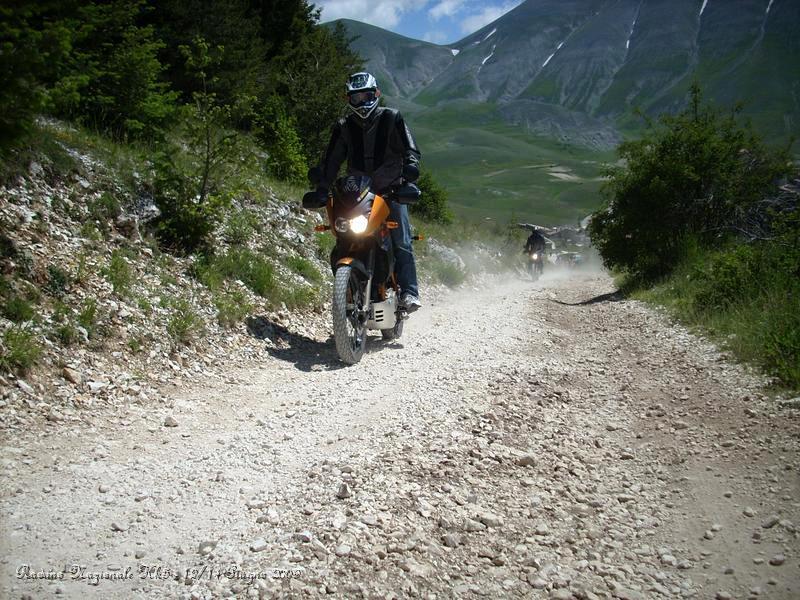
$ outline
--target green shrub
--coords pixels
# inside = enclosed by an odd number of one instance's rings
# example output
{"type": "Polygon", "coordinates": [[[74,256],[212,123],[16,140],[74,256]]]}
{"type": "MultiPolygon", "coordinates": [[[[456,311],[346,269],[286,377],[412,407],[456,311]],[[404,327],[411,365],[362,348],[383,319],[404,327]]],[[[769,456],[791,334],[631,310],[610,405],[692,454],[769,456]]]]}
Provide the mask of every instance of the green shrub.
{"type": "Polygon", "coordinates": [[[417,184],[422,193],[420,200],[417,203],[410,206],[410,213],[428,222],[437,223],[446,225],[452,223],[454,219],[453,213],[448,205],[448,195],[446,190],[435,181],[429,171],[423,171],[420,175],[417,184]]]}
{"type": "Polygon", "coordinates": [[[76,343],[80,340],[80,336],[75,326],[69,321],[58,326],[54,331],[55,337],[63,346],[70,346],[76,343]]]}
{"type": "Polygon", "coordinates": [[[48,265],[47,269],[48,275],[48,279],[45,285],[45,291],[54,297],[59,298],[63,297],[70,282],[70,278],[67,272],[56,265],[48,265]]]}
{"type": "Polygon", "coordinates": [[[330,256],[336,244],[336,238],[329,233],[315,232],[315,238],[317,250],[317,256],[327,264],[330,260],[330,256]]]}
{"type": "Polygon", "coordinates": [[[123,253],[120,249],[116,249],[112,253],[111,259],[109,265],[103,271],[106,278],[111,284],[114,292],[120,296],[124,297],[128,294],[132,282],[133,276],[132,270],[123,253]]]}
{"type": "Polygon", "coordinates": [[[202,329],[202,320],[199,315],[195,312],[190,302],[184,299],[181,299],[170,302],[171,313],[167,323],[167,332],[174,343],[179,344],[187,344],[193,339],[194,335],[202,329]]]}
{"type": "Polygon", "coordinates": [[[114,220],[121,215],[122,211],[121,205],[118,199],[112,194],[106,191],[96,198],[89,201],[88,206],[90,218],[101,223],[102,226],[107,229],[107,223],[114,220]]]}
{"type": "Polygon", "coordinates": [[[220,325],[224,327],[232,327],[241,322],[249,315],[253,308],[247,299],[246,295],[240,290],[235,290],[214,297],[214,304],[218,311],[217,318],[220,325]]]}
{"type": "Polygon", "coordinates": [[[97,301],[93,298],[86,298],[83,303],[80,311],[78,314],[77,321],[87,332],[90,338],[94,335],[97,325],[98,316],[97,313],[97,301]]]}
{"type": "Polygon", "coordinates": [[[0,370],[26,372],[37,362],[43,352],[36,335],[28,329],[20,326],[14,326],[3,333],[2,340],[2,348],[0,348],[0,370]]]}
{"type": "Polygon", "coordinates": [[[246,248],[232,248],[224,254],[204,259],[197,263],[194,270],[195,276],[205,285],[213,290],[219,289],[224,279],[239,280],[255,293],[262,297],[267,298],[275,292],[276,286],[273,267],[264,257],[246,248]]]}
{"type": "Polygon", "coordinates": [[[286,262],[289,267],[308,281],[314,283],[319,283],[322,281],[322,277],[320,273],[312,262],[302,256],[292,255],[287,258],[286,262]]]}
{"type": "Polygon", "coordinates": [[[34,308],[31,302],[23,297],[15,294],[3,299],[2,310],[2,314],[8,319],[16,323],[20,323],[32,320],[35,314],[34,308]]]}
{"type": "Polygon", "coordinates": [[[102,232],[100,231],[95,223],[86,221],[81,227],[80,231],[81,237],[94,242],[100,242],[103,238],[102,232]]]}
{"type": "Polygon", "coordinates": [[[142,351],[144,347],[144,339],[138,336],[128,338],[127,345],[132,353],[136,354],[142,351]]]}
{"type": "Polygon", "coordinates": [[[252,238],[258,226],[258,220],[255,214],[247,210],[241,210],[230,215],[225,224],[223,236],[228,243],[232,245],[242,245],[252,238]]]}
{"type": "Polygon", "coordinates": [[[604,187],[605,207],[594,214],[590,227],[591,238],[608,266],[628,271],[632,276],[651,282],[669,273],[682,259],[681,253],[688,239],[697,239],[702,245],[717,246],[721,233],[730,232],[739,224],[739,220],[774,187],[776,179],[788,170],[786,153],[766,150],[760,138],[748,127],[737,124],[736,115],[722,116],[711,105],[703,105],[699,87],[693,86],[689,107],[677,116],[662,115],[659,126],[648,129],[642,139],[621,144],[618,152],[624,165],[607,170],[609,181],[604,187]]]}
{"type": "Polygon", "coordinates": [[[307,170],[307,160],[304,155],[302,143],[296,129],[296,120],[287,114],[280,99],[274,97],[265,102],[259,121],[259,138],[267,151],[268,155],[266,163],[268,173],[279,180],[297,183],[305,183],[307,170]]]}
{"type": "Polygon", "coordinates": [[[286,305],[289,309],[305,308],[314,305],[318,300],[318,294],[315,288],[308,286],[282,286],[271,302],[276,305],[282,303],[286,305]]]}

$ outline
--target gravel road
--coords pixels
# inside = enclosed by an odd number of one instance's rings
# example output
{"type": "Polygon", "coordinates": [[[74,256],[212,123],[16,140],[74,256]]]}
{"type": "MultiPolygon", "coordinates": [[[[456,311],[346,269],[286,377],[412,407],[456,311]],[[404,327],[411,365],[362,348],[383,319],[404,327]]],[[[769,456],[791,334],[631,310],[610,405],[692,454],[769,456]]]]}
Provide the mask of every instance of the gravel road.
{"type": "Polygon", "coordinates": [[[458,291],[413,315],[401,340],[387,344],[374,337],[370,352],[357,367],[340,367],[326,332],[316,339],[294,335],[257,368],[232,365],[224,381],[203,380],[169,390],[167,405],[130,404],[124,414],[97,415],[95,427],[45,422],[37,430],[2,432],[2,487],[0,501],[0,598],[270,598],[274,597],[417,598],[794,598],[800,597],[798,412],[766,396],[762,379],[723,357],[715,348],[640,303],[619,299],[608,276],[589,273],[567,277],[547,276],[537,283],[497,279],[482,289],[458,291]]]}

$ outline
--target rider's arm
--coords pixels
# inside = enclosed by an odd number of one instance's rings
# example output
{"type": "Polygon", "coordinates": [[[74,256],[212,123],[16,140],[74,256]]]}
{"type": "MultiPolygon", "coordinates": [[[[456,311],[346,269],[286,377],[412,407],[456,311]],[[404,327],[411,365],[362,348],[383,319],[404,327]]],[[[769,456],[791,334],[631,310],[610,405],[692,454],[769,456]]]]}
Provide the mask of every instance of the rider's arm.
{"type": "Polygon", "coordinates": [[[397,133],[401,143],[403,154],[403,165],[411,165],[418,168],[421,154],[412,134],[402,115],[398,111],[395,123],[397,133]]]}
{"type": "Polygon", "coordinates": [[[322,175],[320,186],[328,189],[337,176],[340,168],[347,156],[348,149],[344,125],[344,121],[340,120],[334,125],[329,143],[324,155],[321,163],[322,175]]]}

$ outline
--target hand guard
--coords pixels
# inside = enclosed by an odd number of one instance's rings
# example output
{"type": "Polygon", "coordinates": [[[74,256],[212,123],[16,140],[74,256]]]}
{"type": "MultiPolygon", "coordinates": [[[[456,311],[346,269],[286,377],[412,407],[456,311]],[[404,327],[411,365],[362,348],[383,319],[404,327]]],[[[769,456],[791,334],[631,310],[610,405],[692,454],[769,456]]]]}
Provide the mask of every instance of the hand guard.
{"type": "Polygon", "coordinates": [[[328,196],[328,189],[323,187],[318,187],[316,190],[308,192],[303,196],[302,203],[303,208],[312,209],[321,208],[327,204],[328,196]]]}

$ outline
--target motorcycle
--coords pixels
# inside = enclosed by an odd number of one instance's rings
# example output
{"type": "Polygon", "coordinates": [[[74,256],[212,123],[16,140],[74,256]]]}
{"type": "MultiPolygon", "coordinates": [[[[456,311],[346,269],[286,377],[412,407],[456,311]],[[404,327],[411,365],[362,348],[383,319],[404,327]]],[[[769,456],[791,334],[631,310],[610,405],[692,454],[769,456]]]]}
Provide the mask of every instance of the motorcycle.
{"type": "MultiPolygon", "coordinates": [[[[329,224],[317,226],[316,231],[331,231],[337,241],[331,256],[331,264],[334,274],[332,305],[332,316],[336,349],[341,360],[350,365],[360,361],[365,352],[369,330],[380,330],[384,340],[398,339],[402,334],[404,320],[409,316],[400,302],[400,291],[394,271],[394,258],[389,230],[399,227],[399,223],[390,220],[390,201],[412,204],[420,198],[421,192],[415,184],[407,183],[392,188],[385,198],[371,189],[371,179],[366,176],[343,176],[336,181],[327,197],[326,210],[329,224]]],[[[310,191],[303,199],[304,208],[319,208],[319,196],[310,191]]],[[[308,178],[313,182],[317,175],[313,169],[308,178]]]]}
{"type": "Polygon", "coordinates": [[[538,279],[543,274],[544,258],[544,254],[540,251],[533,251],[528,253],[527,271],[534,281],[538,279]]]}

